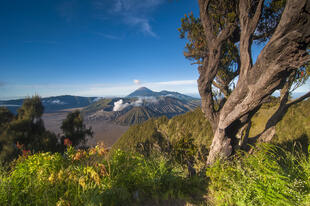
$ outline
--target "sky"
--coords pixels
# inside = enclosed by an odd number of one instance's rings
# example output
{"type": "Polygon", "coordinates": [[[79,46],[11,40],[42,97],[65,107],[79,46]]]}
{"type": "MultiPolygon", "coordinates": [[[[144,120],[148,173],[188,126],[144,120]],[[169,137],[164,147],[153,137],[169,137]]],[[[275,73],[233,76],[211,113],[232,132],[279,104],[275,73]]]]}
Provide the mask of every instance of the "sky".
{"type": "Polygon", "coordinates": [[[43,97],[67,94],[86,96],[120,96],[125,95],[142,86],[146,86],[156,91],[166,89],[191,94],[198,93],[196,81],[198,77],[197,67],[183,57],[185,41],[179,38],[178,28],[185,13],[193,12],[198,15],[198,6],[196,1],[140,0],[7,0],[0,0],[0,7],[0,99],[6,99],[15,98],[37,94],[43,97]]]}
{"type": "MultiPolygon", "coordinates": [[[[107,97],[112,96],[124,96],[144,85],[154,91],[169,90],[198,96],[197,82],[198,74],[196,65],[192,65],[183,55],[185,40],[179,38],[179,29],[183,15],[192,12],[197,16],[199,15],[198,3],[194,0],[105,0],[0,0],[0,99],[13,99],[37,94],[43,97],[69,94],[70,95],[107,97]]],[[[254,53],[259,53],[260,48],[256,47],[254,53]]]]}

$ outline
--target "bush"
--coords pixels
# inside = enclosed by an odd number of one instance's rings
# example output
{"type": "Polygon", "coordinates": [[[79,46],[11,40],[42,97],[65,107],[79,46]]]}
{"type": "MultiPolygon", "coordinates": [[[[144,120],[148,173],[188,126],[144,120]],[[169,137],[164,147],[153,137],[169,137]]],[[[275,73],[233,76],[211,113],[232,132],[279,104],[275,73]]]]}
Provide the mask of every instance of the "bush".
{"type": "Polygon", "coordinates": [[[240,154],[236,156],[234,161],[227,161],[225,162],[219,161],[207,170],[207,174],[210,178],[209,195],[215,205],[310,205],[310,193],[310,162],[306,155],[299,151],[290,152],[273,145],[262,145],[253,155],[245,154],[240,154]]]}
{"type": "Polygon", "coordinates": [[[143,204],[150,201],[157,202],[164,200],[189,200],[200,191],[207,187],[201,183],[205,181],[198,177],[186,178],[181,168],[174,168],[170,166],[165,159],[145,159],[140,155],[127,153],[120,150],[116,150],[107,158],[106,152],[102,147],[98,146],[88,150],[76,150],[70,146],[64,155],[57,153],[53,154],[49,153],[39,153],[25,157],[21,157],[13,163],[11,171],[0,170],[0,205],[111,205],[130,205],[143,204]]]}

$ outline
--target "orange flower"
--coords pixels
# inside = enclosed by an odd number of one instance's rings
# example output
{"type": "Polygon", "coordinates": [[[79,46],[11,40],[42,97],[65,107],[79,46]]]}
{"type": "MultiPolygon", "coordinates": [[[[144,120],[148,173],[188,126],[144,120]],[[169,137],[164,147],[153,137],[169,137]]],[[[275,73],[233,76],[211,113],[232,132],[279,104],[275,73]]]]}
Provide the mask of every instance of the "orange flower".
{"type": "Polygon", "coordinates": [[[74,154],[73,160],[79,160],[84,157],[84,155],[82,151],[80,150],[78,150],[75,155],[74,154]]]}
{"type": "Polygon", "coordinates": [[[65,138],[64,141],[64,145],[67,146],[71,146],[72,144],[71,140],[69,138],[65,138]]]}

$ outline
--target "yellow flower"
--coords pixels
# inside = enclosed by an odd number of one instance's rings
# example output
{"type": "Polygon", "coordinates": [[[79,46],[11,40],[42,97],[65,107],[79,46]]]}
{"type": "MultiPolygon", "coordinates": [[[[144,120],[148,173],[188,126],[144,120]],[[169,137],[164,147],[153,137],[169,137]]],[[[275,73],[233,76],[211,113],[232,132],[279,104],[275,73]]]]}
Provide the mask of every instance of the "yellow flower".
{"type": "Polygon", "coordinates": [[[86,186],[85,178],[83,177],[82,176],[79,180],[79,184],[84,190],[86,186]]]}
{"type": "Polygon", "coordinates": [[[96,147],[98,154],[101,156],[106,154],[105,146],[103,142],[100,142],[96,147]]]}
{"type": "Polygon", "coordinates": [[[94,182],[95,180],[95,182],[98,186],[100,183],[100,178],[97,172],[91,167],[86,167],[84,170],[84,174],[85,174],[90,177],[94,182]]]}
{"type": "Polygon", "coordinates": [[[56,182],[55,181],[55,174],[53,173],[49,176],[48,180],[52,183],[56,182]]]}
{"type": "Polygon", "coordinates": [[[60,199],[56,204],[56,206],[70,206],[70,202],[66,200],[63,200],[61,197],[60,199]]]}
{"type": "Polygon", "coordinates": [[[97,149],[95,148],[91,148],[89,151],[89,155],[96,155],[97,153],[97,149]]]}
{"type": "Polygon", "coordinates": [[[58,178],[60,181],[64,179],[64,174],[63,170],[60,170],[58,173],[58,178]]]}

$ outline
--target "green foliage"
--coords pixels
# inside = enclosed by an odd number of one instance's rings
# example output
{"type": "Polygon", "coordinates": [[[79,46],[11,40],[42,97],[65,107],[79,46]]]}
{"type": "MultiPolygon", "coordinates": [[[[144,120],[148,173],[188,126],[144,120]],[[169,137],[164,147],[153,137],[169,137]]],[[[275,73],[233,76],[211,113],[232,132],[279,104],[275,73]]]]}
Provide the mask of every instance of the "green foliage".
{"type": "MultiPolygon", "coordinates": [[[[235,157],[233,161],[227,161],[225,162],[219,161],[207,170],[207,175],[210,179],[209,195],[212,200],[214,205],[308,205],[310,192],[309,175],[309,160],[307,156],[300,151],[290,151],[284,150],[279,147],[272,145],[263,145],[253,154],[240,154],[235,157]]],[[[292,149],[298,149],[296,147],[292,149]]]]}
{"type": "Polygon", "coordinates": [[[294,105],[290,108],[289,109],[286,114],[281,121],[277,124],[276,129],[276,136],[273,141],[276,143],[282,143],[295,140],[303,136],[307,137],[308,142],[310,142],[310,109],[310,99],[307,100],[302,102],[296,105],[294,105]]]}
{"type": "Polygon", "coordinates": [[[86,137],[88,136],[92,137],[93,133],[91,128],[86,128],[85,124],[83,123],[83,119],[80,113],[80,111],[76,110],[76,111],[69,113],[66,118],[62,123],[61,128],[63,132],[64,136],[62,138],[62,143],[66,137],[67,138],[72,142],[72,146],[76,146],[81,145],[79,144],[85,145],[86,141],[86,137]]]}
{"type": "Polygon", "coordinates": [[[14,147],[12,147],[12,136],[9,137],[7,134],[7,130],[9,123],[13,120],[14,116],[8,109],[4,107],[0,107],[0,164],[1,162],[1,161],[5,161],[13,156],[15,151],[14,147]]]}
{"type": "Polygon", "coordinates": [[[209,123],[205,118],[203,113],[201,112],[201,108],[198,108],[191,112],[188,112],[184,114],[176,116],[170,119],[164,116],[156,119],[151,119],[141,124],[131,126],[113,146],[114,150],[118,148],[126,151],[135,149],[137,144],[143,142],[147,140],[150,142],[158,142],[158,138],[163,139],[159,142],[165,141],[174,142],[186,136],[191,136],[194,140],[194,144],[199,145],[206,145],[206,147],[209,147],[211,143],[213,135],[211,127],[209,123]]]}
{"type": "MultiPolygon", "coordinates": [[[[283,118],[276,126],[276,135],[273,139],[273,143],[283,143],[293,141],[303,136],[310,142],[310,117],[309,119],[310,113],[310,99],[304,101],[290,107],[286,113],[283,118]]],[[[279,99],[273,99],[271,102],[264,104],[260,110],[256,113],[252,119],[252,127],[250,131],[250,137],[254,137],[263,131],[265,127],[267,121],[276,110],[279,103],[279,99]]]]}
{"type": "Polygon", "coordinates": [[[56,135],[50,132],[45,129],[43,120],[41,118],[43,114],[44,108],[39,97],[35,95],[34,97],[25,99],[22,106],[18,110],[17,118],[11,122],[8,128],[7,134],[14,137],[14,144],[18,143],[22,146],[21,150],[29,150],[33,152],[46,151],[55,151],[56,149],[57,139],[56,135]]]}
{"type": "Polygon", "coordinates": [[[14,116],[8,109],[4,107],[0,107],[0,130],[4,130],[2,129],[5,128],[9,122],[13,120],[14,116]]]}
{"type": "Polygon", "coordinates": [[[204,145],[208,147],[212,144],[213,132],[210,123],[206,119],[199,106],[198,108],[191,112],[186,113],[175,117],[169,120],[167,124],[159,124],[159,131],[161,131],[165,137],[169,138],[172,141],[176,141],[186,136],[191,136],[194,140],[194,144],[199,145],[204,145]]]}
{"type": "Polygon", "coordinates": [[[195,173],[195,170],[199,172],[205,168],[205,159],[207,155],[209,146],[211,144],[212,132],[211,126],[205,118],[199,107],[195,111],[186,113],[186,114],[176,116],[169,120],[168,118],[164,116],[157,119],[151,119],[141,124],[131,126],[125,133],[113,146],[113,150],[118,149],[129,151],[137,152],[147,157],[162,155],[171,162],[171,164],[175,164],[180,166],[187,170],[187,174],[191,175],[195,173]]]}
{"type": "MultiPolygon", "coordinates": [[[[126,151],[132,151],[136,149],[136,147],[139,143],[148,141],[152,143],[157,142],[157,141],[158,140],[153,138],[159,137],[157,127],[157,121],[158,120],[156,120],[152,118],[141,124],[137,124],[130,127],[114,145],[113,144],[113,149],[120,149],[126,151]]],[[[160,122],[164,124],[169,120],[165,117],[162,117],[158,119],[159,123],[160,122]]]]}
{"type": "Polygon", "coordinates": [[[18,110],[18,114],[15,116],[8,111],[7,109],[3,108],[0,109],[0,114],[1,118],[0,123],[0,162],[8,162],[12,160],[18,156],[18,154],[24,153],[44,151],[50,151],[54,152],[58,150],[58,141],[56,135],[46,130],[44,126],[43,120],[41,119],[44,109],[39,97],[35,95],[34,97],[25,99],[22,105],[18,110]]]}
{"type": "Polygon", "coordinates": [[[23,104],[18,110],[18,119],[28,119],[32,121],[35,121],[36,119],[40,119],[44,111],[44,107],[43,106],[39,96],[32,96],[34,97],[30,98],[29,97],[24,100],[23,104]]]}
{"type": "Polygon", "coordinates": [[[189,178],[185,178],[182,172],[181,168],[173,168],[163,159],[144,159],[143,156],[124,152],[120,150],[115,150],[107,159],[105,149],[99,146],[88,150],[76,150],[71,146],[65,154],[65,155],[45,153],[39,153],[25,158],[21,158],[16,161],[10,172],[0,171],[0,204],[3,205],[105,205],[142,205],[152,202],[160,205],[160,202],[166,200],[181,200],[185,201],[189,200],[200,192],[204,191],[204,180],[197,177],[189,178]]]}
{"type": "Polygon", "coordinates": [[[108,99],[104,98],[106,99],[101,99],[91,104],[84,109],[83,110],[83,114],[93,113],[101,109],[105,109],[109,111],[112,111],[113,109],[114,104],[113,103],[113,99],[108,99]]]}
{"type": "MultiPolygon", "coordinates": [[[[195,18],[192,12],[190,15],[185,15],[185,17],[181,19],[181,28],[178,29],[180,33],[180,38],[185,38],[189,41],[186,44],[184,53],[185,57],[191,60],[200,65],[204,64],[204,60],[208,57],[208,44],[206,36],[205,38],[204,30],[200,18],[195,18]]],[[[239,71],[237,67],[237,63],[239,58],[238,48],[232,40],[227,40],[222,47],[222,52],[219,64],[219,70],[217,74],[217,85],[219,85],[227,91],[225,95],[227,96],[230,92],[228,87],[231,82],[239,73],[239,71]]],[[[217,27],[221,25],[223,20],[224,14],[217,14],[221,10],[217,7],[220,5],[212,5],[214,14],[213,19],[217,17],[217,21],[219,20],[217,27]]],[[[228,6],[227,14],[231,22],[235,21],[236,15],[231,9],[235,6],[233,4],[228,6]]],[[[227,1],[228,4],[234,1],[227,1]]],[[[218,27],[216,30],[220,30],[218,27]]]]}
{"type": "Polygon", "coordinates": [[[174,143],[173,144],[173,148],[172,155],[177,162],[182,165],[186,165],[185,164],[194,166],[194,158],[197,151],[197,148],[195,144],[194,146],[194,139],[188,136],[186,137],[184,137],[174,143]]]}
{"type": "MultiPolygon", "coordinates": [[[[199,204],[222,205],[310,205],[310,163],[307,147],[310,128],[309,129],[310,100],[306,100],[291,108],[277,127],[277,135],[275,142],[281,146],[263,145],[257,148],[253,154],[239,153],[229,160],[225,161],[219,161],[207,169],[204,158],[211,142],[212,134],[211,128],[200,109],[169,119],[165,117],[150,120],[142,124],[132,126],[117,143],[108,155],[102,144],[87,150],[77,150],[70,146],[64,154],[38,153],[27,157],[23,156],[11,163],[11,168],[8,170],[0,167],[0,205],[149,205],[164,205],[172,201],[184,204],[188,201],[199,204]],[[189,175],[194,167],[199,175],[189,175]],[[207,202],[202,197],[208,195],[207,202]],[[301,144],[295,143],[297,138],[301,144]],[[134,152],[140,151],[143,155],[134,152]],[[137,144],[143,147],[137,148],[137,144]],[[121,148],[127,151],[117,149],[121,148]]],[[[253,121],[254,127],[265,124],[260,115],[272,112],[279,102],[275,99],[269,103],[264,105],[253,121]]],[[[26,120],[23,124],[32,124],[26,120]]]]}

